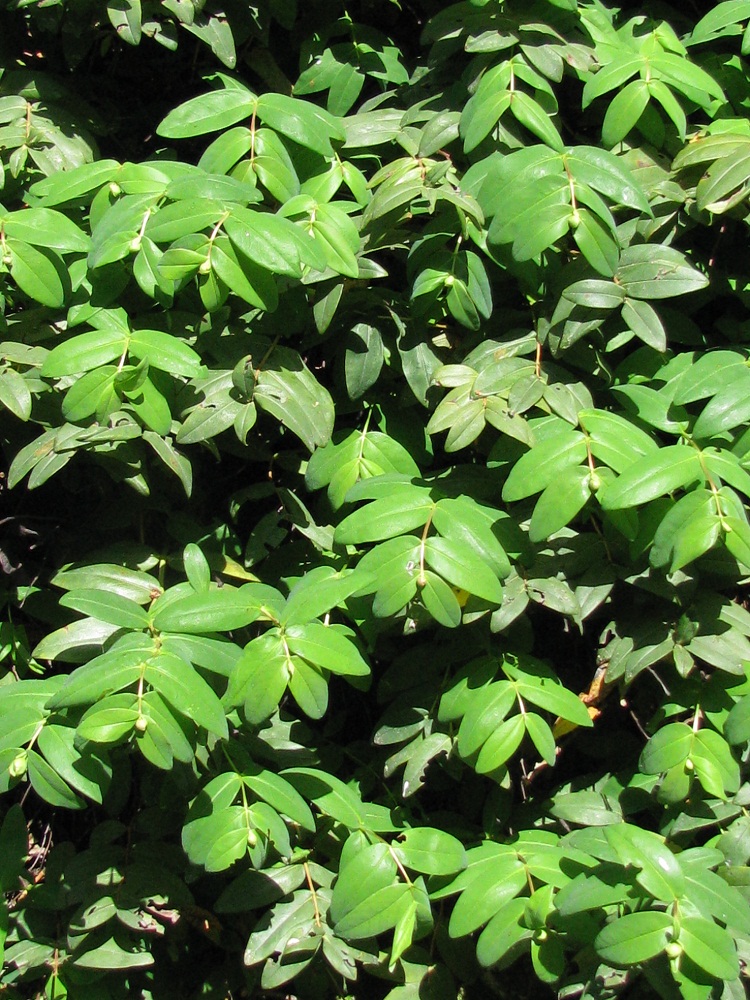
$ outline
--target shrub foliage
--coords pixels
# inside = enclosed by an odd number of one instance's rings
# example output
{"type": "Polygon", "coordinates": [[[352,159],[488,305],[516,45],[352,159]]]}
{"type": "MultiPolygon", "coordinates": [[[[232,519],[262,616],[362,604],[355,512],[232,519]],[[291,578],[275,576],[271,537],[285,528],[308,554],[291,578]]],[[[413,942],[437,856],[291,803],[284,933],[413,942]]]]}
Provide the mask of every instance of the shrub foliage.
{"type": "Polygon", "coordinates": [[[257,0],[4,0],[0,14],[0,389],[4,454],[0,726],[2,995],[9,998],[334,997],[580,996],[741,1000],[750,968],[750,614],[742,600],[750,568],[750,400],[748,260],[750,1],[726,0],[699,17],[685,4],[618,9],[595,0],[352,0],[257,0]]]}

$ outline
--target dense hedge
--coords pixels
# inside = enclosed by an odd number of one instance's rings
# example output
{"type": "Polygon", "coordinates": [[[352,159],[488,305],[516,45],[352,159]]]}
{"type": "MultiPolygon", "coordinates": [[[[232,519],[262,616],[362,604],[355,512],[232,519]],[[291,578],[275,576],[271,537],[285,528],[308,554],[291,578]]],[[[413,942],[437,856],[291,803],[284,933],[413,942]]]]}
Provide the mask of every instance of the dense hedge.
{"type": "Polygon", "coordinates": [[[312,0],[5,0],[0,5],[0,397],[4,454],[0,698],[0,920],[3,998],[273,998],[621,997],[741,1000],[750,974],[750,615],[744,603],[750,570],[750,420],[748,198],[750,194],[750,0],[727,0],[700,17],[684,4],[613,8],[595,0],[379,0],[312,0]]]}

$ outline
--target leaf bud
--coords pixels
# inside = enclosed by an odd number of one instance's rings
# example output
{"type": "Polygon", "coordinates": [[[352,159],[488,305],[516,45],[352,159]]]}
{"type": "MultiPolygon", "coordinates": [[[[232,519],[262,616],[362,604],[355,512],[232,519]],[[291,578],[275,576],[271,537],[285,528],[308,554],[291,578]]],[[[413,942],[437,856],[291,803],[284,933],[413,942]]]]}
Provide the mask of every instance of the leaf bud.
{"type": "Polygon", "coordinates": [[[19,778],[26,774],[28,763],[28,755],[26,750],[21,750],[11,762],[8,768],[8,772],[12,778],[19,778]]]}

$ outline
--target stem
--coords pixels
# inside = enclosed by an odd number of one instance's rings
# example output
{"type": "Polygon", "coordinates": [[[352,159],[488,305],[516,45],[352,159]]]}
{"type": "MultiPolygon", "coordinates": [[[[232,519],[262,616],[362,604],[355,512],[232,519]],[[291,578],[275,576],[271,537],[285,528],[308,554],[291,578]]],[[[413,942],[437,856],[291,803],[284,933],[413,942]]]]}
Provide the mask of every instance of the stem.
{"type": "Polygon", "coordinates": [[[36,742],[44,727],[46,719],[39,722],[26,748],[26,751],[31,750],[36,742]]]}
{"type": "Polygon", "coordinates": [[[152,208],[148,208],[144,214],[137,238],[140,240],[143,238],[147,224],[152,214],[152,208]]]}
{"type": "Polygon", "coordinates": [[[596,468],[593,456],[590,445],[590,438],[586,435],[587,461],[591,475],[595,474],[596,468]]]}
{"type": "Polygon", "coordinates": [[[229,217],[231,213],[230,212],[226,212],[215,226],[211,233],[209,237],[209,243],[212,244],[215,240],[224,223],[229,217]]]}
{"type": "Polygon", "coordinates": [[[426,584],[425,569],[425,547],[428,534],[432,520],[434,511],[434,507],[429,515],[423,530],[420,543],[419,564],[419,569],[418,586],[423,588],[426,584]]]}
{"type": "Polygon", "coordinates": [[[314,910],[314,918],[316,926],[319,927],[322,925],[321,917],[314,885],[309,868],[308,862],[304,860],[303,867],[308,887],[311,894],[314,910]]]}
{"type": "Polygon", "coordinates": [[[725,520],[725,515],[721,503],[721,495],[705,464],[703,453],[696,443],[690,439],[690,444],[695,448],[698,453],[702,472],[706,479],[707,484],[711,492],[722,531],[729,530],[725,520]]]}
{"type": "Polygon", "coordinates": [[[118,375],[122,370],[127,358],[128,348],[127,343],[118,362],[117,371],[118,375]]]}
{"type": "Polygon", "coordinates": [[[138,716],[142,717],[142,709],[143,691],[145,675],[145,664],[141,669],[141,671],[138,682],[137,695],[137,708],[138,716]]]}
{"type": "Polygon", "coordinates": [[[251,134],[250,160],[251,166],[254,162],[255,156],[255,146],[256,124],[256,116],[257,108],[252,112],[250,128],[251,134]]]}
{"type": "Polygon", "coordinates": [[[264,365],[277,345],[279,340],[280,335],[277,334],[259,363],[255,369],[255,375],[256,381],[264,365]]]}
{"type": "Polygon", "coordinates": [[[692,722],[692,728],[694,733],[697,733],[700,729],[702,725],[703,718],[703,714],[700,705],[698,704],[695,711],[692,722]]]}
{"type": "Polygon", "coordinates": [[[358,463],[361,463],[363,456],[363,451],[366,438],[372,413],[372,408],[370,408],[367,413],[363,430],[361,431],[360,438],[360,444],[358,456],[358,463]]]}
{"type": "Polygon", "coordinates": [[[575,192],[575,182],[566,162],[564,162],[565,171],[568,179],[569,188],[571,199],[571,209],[574,216],[578,210],[575,192]]]}
{"type": "Polygon", "coordinates": [[[390,844],[387,844],[388,850],[396,865],[399,872],[408,885],[412,886],[413,884],[407,872],[390,844]]]}

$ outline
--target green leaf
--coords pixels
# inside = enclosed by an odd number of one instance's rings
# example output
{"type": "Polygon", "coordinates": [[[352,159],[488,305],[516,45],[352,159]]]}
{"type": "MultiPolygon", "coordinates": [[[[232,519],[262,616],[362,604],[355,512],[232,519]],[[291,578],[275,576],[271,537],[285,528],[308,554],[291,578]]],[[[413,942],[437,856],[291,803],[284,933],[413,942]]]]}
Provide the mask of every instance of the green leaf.
{"type": "Polygon", "coordinates": [[[79,739],[96,743],[117,743],[133,732],[139,715],[135,693],[121,696],[115,695],[104,699],[97,705],[88,710],[81,719],[75,733],[79,739]]]}
{"type": "Polygon", "coordinates": [[[734,980],[739,974],[739,960],[732,935],[712,921],[697,916],[683,916],[680,921],[679,942],[687,955],[697,966],[718,979],[734,980]]]}
{"type": "Polygon", "coordinates": [[[286,691],[290,675],[290,659],[278,634],[271,633],[255,638],[246,646],[243,654],[233,668],[228,689],[223,699],[225,706],[232,707],[242,704],[245,715],[251,724],[260,725],[274,712],[286,691]]]}
{"type": "Polygon", "coordinates": [[[269,599],[273,601],[277,592],[262,585],[247,584],[238,589],[226,586],[198,594],[190,593],[167,605],[161,611],[158,602],[154,607],[153,625],[161,631],[183,632],[190,634],[217,631],[227,631],[244,627],[257,620],[261,615],[264,602],[269,599]]]}
{"type": "Polygon", "coordinates": [[[35,658],[43,660],[52,660],[56,659],[77,661],[82,653],[85,660],[84,650],[89,652],[94,649],[99,652],[106,641],[117,631],[119,627],[90,618],[85,618],[71,623],[50,633],[37,644],[33,651],[35,658]]]}
{"type": "Polygon", "coordinates": [[[650,90],[647,82],[641,79],[632,81],[619,91],[608,107],[602,127],[602,139],[607,146],[613,146],[625,138],[637,123],[649,102],[650,96],[650,90]]]}
{"type": "Polygon", "coordinates": [[[424,571],[423,580],[419,581],[419,592],[425,607],[432,617],[440,624],[450,628],[454,628],[461,624],[462,611],[454,590],[440,577],[429,571],[424,571]]]}
{"type": "Polygon", "coordinates": [[[18,240],[34,246],[62,252],[86,253],[89,248],[89,239],[81,229],[63,213],[48,208],[35,207],[9,213],[2,218],[2,225],[5,235],[14,242],[18,240]]]}
{"type": "Polygon", "coordinates": [[[52,584],[70,591],[84,589],[87,585],[99,591],[106,591],[139,604],[147,603],[161,594],[161,588],[156,579],[147,573],[111,563],[100,563],[88,566],[77,566],[62,570],[53,577],[52,584]]]}
{"type": "Polygon", "coordinates": [[[71,727],[51,724],[47,724],[39,734],[38,745],[45,758],[59,776],[76,791],[101,804],[103,795],[109,786],[113,770],[99,758],[91,753],[81,754],[74,745],[75,730],[71,727]]]}
{"type": "MultiPolygon", "coordinates": [[[[292,160],[281,138],[270,129],[260,128],[254,134],[254,158],[251,164],[252,169],[259,181],[277,201],[283,204],[300,193],[300,183],[292,160]]],[[[252,147],[252,138],[248,141],[246,137],[251,136],[249,130],[242,130],[245,135],[241,139],[243,154],[252,147]]]]}
{"type": "Polygon", "coordinates": [[[322,250],[327,266],[338,273],[351,278],[357,278],[359,274],[359,263],[357,258],[361,245],[359,233],[355,224],[345,213],[334,205],[317,205],[309,229],[315,240],[322,250]]]}
{"type": "Polygon", "coordinates": [[[154,956],[148,951],[129,950],[123,947],[113,938],[109,938],[105,943],[91,949],[79,951],[74,955],[73,960],[74,965],[80,968],[107,971],[122,969],[135,969],[146,968],[154,964],[154,956]]]}
{"type": "Polygon", "coordinates": [[[43,376],[55,378],[89,371],[123,356],[127,348],[129,338],[127,334],[118,330],[105,328],[76,336],[54,347],[45,360],[41,372],[43,376]]]}
{"type": "Polygon", "coordinates": [[[604,488],[598,496],[604,510],[615,510],[638,506],[703,478],[699,454],[695,449],[678,445],[670,445],[660,449],[652,455],[647,455],[630,465],[619,478],[604,488]]]}
{"type": "Polygon", "coordinates": [[[750,417],[748,406],[747,380],[738,378],[731,381],[717,392],[704,408],[694,426],[694,433],[697,438],[708,438],[718,435],[723,431],[735,428],[745,423],[750,417]]]}
{"type": "Polygon", "coordinates": [[[519,122],[551,148],[561,152],[563,148],[563,143],[557,130],[551,122],[549,113],[536,101],[521,90],[516,90],[512,95],[510,103],[510,110],[519,122]]]}
{"type": "Polygon", "coordinates": [[[724,722],[723,729],[728,742],[733,745],[741,744],[750,740],[750,695],[746,695],[735,703],[724,722]]]}
{"type": "Polygon", "coordinates": [[[218,236],[214,242],[211,251],[211,264],[217,276],[228,286],[230,290],[254,307],[269,311],[275,310],[278,305],[278,291],[271,272],[240,254],[238,254],[227,236],[218,236]]]}
{"type": "Polygon", "coordinates": [[[670,246],[642,244],[623,248],[615,277],[629,299],[659,299],[682,295],[700,290],[708,285],[708,278],[692,266],[684,254],[670,246]]]}
{"type": "Polygon", "coordinates": [[[7,247],[10,254],[10,273],[20,289],[36,301],[51,308],[61,308],[70,293],[70,280],[61,260],[54,252],[45,248],[41,249],[15,239],[7,241],[7,247]]]}
{"type": "Polygon", "coordinates": [[[612,90],[620,88],[626,80],[640,70],[643,64],[643,59],[640,55],[636,55],[627,50],[620,50],[615,55],[613,59],[599,68],[597,72],[589,76],[584,87],[582,105],[584,109],[595,99],[612,90]]]}
{"type": "Polygon", "coordinates": [[[393,845],[393,853],[406,868],[429,875],[451,875],[463,870],[467,863],[466,854],[460,841],[443,831],[426,827],[418,827],[404,832],[393,845]]]}
{"type": "Polygon", "coordinates": [[[205,594],[210,590],[211,578],[211,571],[207,559],[198,545],[191,542],[185,548],[183,552],[183,564],[188,581],[195,592],[201,594],[205,594]]]}
{"type": "Polygon", "coordinates": [[[550,766],[554,766],[556,759],[556,747],[554,735],[550,727],[541,716],[532,712],[527,712],[524,717],[526,730],[537,751],[550,766]]]}
{"type": "Polygon", "coordinates": [[[580,423],[590,436],[592,452],[596,458],[604,462],[620,474],[639,457],[656,452],[658,447],[655,441],[647,434],[633,423],[619,415],[602,410],[594,410],[584,409],[579,412],[580,423]]]}
{"type": "Polygon", "coordinates": [[[150,621],[147,614],[136,602],[118,594],[85,589],[72,591],[64,595],[60,600],[61,606],[73,608],[83,614],[118,627],[133,629],[146,629],[150,621]]]}
{"type": "Polygon", "coordinates": [[[605,961],[615,966],[624,967],[635,965],[648,960],[661,953],[669,942],[672,929],[672,918],[665,913],[657,911],[645,911],[623,915],[610,923],[597,935],[594,945],[598,955],[605,961]]]}
{"type": "Polygon", "coordinates": [[[365,542],[378,541],[394,537],[421,527],[426,523],[434,506],[427,490],[403,484],[394,484],[391,496],[375,500],[344,518],[336,528],[334,538],[339,544],[359,544],[365,542]]]}
{"type": "Polygon", "coordinates": [[[469,153],[488,135],[511,104],[513,94],[502,86],[503,77],[510,78],[509,68],[498,66],[487,72],[476,93],[467,103],[462,112],[460,122],[460,133],[464,141],[464,152],[469,153]]]}
{"type": "Polygon", "coordinates": [[[479,937],[476,948],[477,959],[482,966],[487,968],[497,963],[517,944],[532,937],[532,932],[525,927],[522,920],[526,905],[526,899],[514,899],[504,905],[501,910],[494,915],[479,937]]]}
{"type": "Polygon", "coordinates": [[[734,758],[726,741],[715,731],[708,729],[701,729],[696,735],[691,753],[691,757],[698,779],[709,793],[720,798],[733,794],[738,790],[740,782],[740,772],[738,763],[734,758]]]}
{"type": "Polygon", "coordinates": [[[206,681],[196,672],[194,668],[179,657],[162,650],[159,654],[146,661],[144,679],[157,690],[164,700],[186,718],[205,728],[208,732],[222,739],[228,739],[228,730],[226,718],[220,701],[206,681]]]}
{"type": "Polygon", "coordinates": [[[336,934],[346,939],[355,940],[367,938],[395,927],[408,896],[408,886],[396,880],[397,871],[396,862],[387,844],[380,843],[371,845],[360,851],[348,863],[344,864],[335,885],[331,903],[330,915],[336,934]]]}
{"type": "Polygon", "coordinates": [[[451,913],[449,932],[452,937],[460,937],[473,932],[494,917],[512,899],[527,887],[527,876],[525,868],[514,851],[497,857],[492,856],[468,868],[465,873],[469,878],[451,913]]]}
{"type": "Polygon", "coordinates": [[[537,444],[520,458],[513,467],[502,491],[503,499],[510,501],[520,500],[542,491],[555,481],[562,472],[572,466],[577,466],[586,459],[586,447],[584,435],[570,427],[537,444]]]}
{"type": "Polygon", "coordinates": [[[267,770],[259,769],[253,773],[243,773],[242,780],[255,795],[267,802],[275,809],[305,829],[314,832],[315,828],[315,822],[312,814],[306,802],[291,784],[279,775],[267,770]]]}
{"type": "Polygon", "coordinates": [[[323,718],[328,707],[328,680],[319,666],[302,659],[292,657],[289,662],[289,691],[300,708],[308,717],[316,720],[323,718]]]}
{"type": "Polygon", "coordinates": [[[623,823],[605,827],[607,842],[614,848],[621,863],[626,866],[633,865],[640,869],[636,877],[638,882],[654,897],[665,902],[670,902],[685,894],[685,879],[678,860],[675,855],[658,835],[644,829],[623,823]]]}
{"type": "Polygon", "coordinates": [[[685,113],[670,89],[660,79],[651,79],[648,84],[649,93],[662,107],[676,128],[679,139],[684,141],[687,127],[687,122],[685,113]]]}
{"type": "Polygon", "coordinates": [[[500,604],[502,600],[502,588],[498,579],[486,563],[476,556],[473,550],[467,548],[449,538],[439,538],[431,537],[425,542],[424,553],[427,564],[448,582],[491,603],[500,604]]]}
{"type": "Polygon", "coordinates": [[[33,401],[31,392],[25,379],[17,372],[9,367],[0,371],[0,404],[8,409],[22,421],[28,420],[31,415],[33,401]]]}
{"type": "MultiPolygon", "coordinates": [[[[613,807],[601,793],[590,790],[583,790],[555,795],[550,811],[552,815],[563,821],[588,827],[608,826],[622,821],[622,813],[617,807],[613,807]]],[[[592,892],[591,903],[597,907],[602,904],[600,895],[592,892]]],[[[581,905],[583,897],[577,895],[575,906],[581,905]]],[[[610,901],[604,890],[606,902],[610,901]]],[[[584,908],[589,908],[589,901],[584,908]]]]}
{"type": "Polygon", "coordinates": [[[282,217],[236,207],[230,217],[225,220],[224,228],[236,249],[252,261],[274,273],[301,278],[303,266],[308,265],[319,270],[324,270],[326,265],[325,258],[312,239],[293,223],[282,217]]]}
{"type": "Polygon", "coordinates": [[[131,334],[128,344],[128,351],[137,358],[146,359],[151,367],[173,374],[188,377],[196,377],[202,375],[203,367],[199,355],[183,341],[173,335],[155,330],[137,330],[131,334]]]}
{"type": "Polygon", "coordinates": [[[349,596],[360,590],[367,579],[367,575],[359,571],[344,570],[339,572],[328,566],[321,566],[308,571],[292,588],[281,618],[283,624],[303,625],[343,604],[349,596]]]}
{"type": "Polygon", "coordinates": [[[504,578],[510,574],[511,568],[508,557],[500,539],[503,537],[503,526],[507,524],[507,520],[498,509],[483,505],[464,496],[438,500],[433,516],[433,523],[435,527],[444,538],[470,549],[474,555],[482,559],[487,566],[500,578],[504,578]]]}
{"type": "Polygon", "coordinates": [[[554,672],[540,661],[524,658],[515,663],[506,657],[502,665],[503,672],[512,680],[516,689],[523,699],[579,726],[589,727],[593,725],[586,706],[573,692],[564,687],[554,672]]]}
{"type": "Polygon", "coordinates": [[[29,191],[37,198],[42,199],[47,206],[78,200],[112,181],[120,165],[117,161],[110,159],[103,159],[90,163],[85,163],[71,169],[63,171],[44,178],[34,183],[29,191]]]}
{"type": "Polygon", "coordinates": [[[185,852],[194,864],[202,865],[208,872],[221,872],[226,870],[246,854],[248,847],[249,817],[246,810],[238,806],[231,806],[219,809],[211,815],[201,817],[187,823],[183,829],[182,841],[185,852]]]}
{"type": "Polygon", "coordinates": [[[166,770],[171,770],[175,759],[184,763],[191,764],[194,758],[193,746],[186,735],[186,731],[193,735],[191,724],[182,724],[154,690],[145,692],[140,705],[143,719],[146,719],[146,729],[138,728],[135,735],[138,748],[145,758],[156,766],[166,770]]]}
{"type": "Polygon", "coordinates": [[[317,622],[312,622],[306,625],[291,625],[286,627],[285,635],[288,646],[292,653],[332,673],[348,676],[369,676],[370,669],[353,642],[343,634],[335,630],[335,626],[327,626],[317,622]]]}
{"type": "Polygon", "coordinates": [[[639,760],[639,767],[645,774],[657,774],[684,763],[691,751],[694,735],[691,728],[683,723],[672,723],[660,728],[644,747],[639,760]]]}
{"type": "Polygon", "coordinates": [[[106,416],[120,408],[120,400],[115,391],[116,367],[107,365],[89,372],[79,378],[67,392],[62,407],[63,414],[68,421],[80,421],[93,414],[101,414],[106,420],[106,416]]]}
{"type": "Polygon", "coordinates": [[[265,364],[258,374],[254,397],[255,401],[260,408],[274,416],[300,438],[310,451],[327,443],[332,433],[334,421],[334,404],[329,392],[316,379],[302,361],[297,352],[276,346],[266,359],[265,364]]]}
{"type": "MultiPolygon", "coordinates": [[[[365,826],[364,807],[356,792],[335,776],[314,768],[296,767],[282,771],[282,775],[307,799],[313,802],[322,814],[332,817],[353,831],[365,826]]],[[[382,868],[382,862],[378,860],[378,865],[382,868]]]]}
{"type": "Polygon", "coordinates": [[[573,237],[581,252],[592,267],[600,274],[609,277],[615,273],[619,260],[619,245],[608,227],[604,226],[594,214],[585,208],[578,208],[578,222],[573,232],[573,237]]]}
{"type": "Polygon", "coordinates": [[[637,337],[649,346],[660,352],[665,352],[667,348],[667,342],[666,333],[657,313],[647,302],[634,299],[625,299],[622,310],[622,317],[628,326],[637,337]]]}
{"type": "Polygon", "coordinates": [[[52,766],[39,754],[30,748],[27,755],[28,777],[32,788],[43,800],[53,806],[72,809],[84,809],[85,803],[69,786],[52,766]]]}
{"type": "MultiPolygon", "coordinates": [[[[332,115],[313,104],[278,93],[266,93],[257,100],[257,113],[264,123],[288,138],[324,156],[333,156],[332,139],[344,142],[346,134],[340,124],[332,115]]],[[[229,124],[236,122],[239,118],[234,118],[229,124]]]]}
{"type": "Polygon", "coordinates": [[[488,737],[481,750],[477,759],[476,766],[477,772],[481,774],[490,773],[506,763],[519,747],[525,735],[525,727],[523,715],[517,715],[506,720],[488,737]]]}
{"type": "Polygon", "coordinates": [[[187,138],[225,129],[245,119],[250,119],[257,106],[257,100],[251,92],[237,86],[211,92],[194,98],[177,107],[166,116],[157,128],[157,134],[166,138],[187,138]]]}
{"type": "Polygon", "coordinates": [[[532,542],[541,542],[570,523],[583,508],[591,495],[591,473],[588,467],[564,468],[554,482],[543,491],[535,506],[529,527],[529,537],[532,542]]]}
{"type": "Polygon", "coordinates": [[[458,749],[462,756],[466,757],[474,754],[496,730],[509,713],[516,699],[512,686],[503,680],[489,686],[489,690],[482,690],[482,698],[475,697],[468,705],[459,729],[458,738],[458,749]]]}
{"type": "Polygon", "coordinates": [[[378,328],[365,323],[358,323],[352,329],[345,357],[345,375],[348,394],[351,399],[360,398],[378,380],[384,361],[384,351],[382,337],[378,328]]]}

